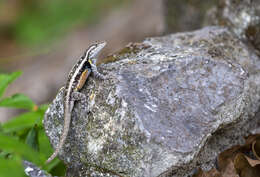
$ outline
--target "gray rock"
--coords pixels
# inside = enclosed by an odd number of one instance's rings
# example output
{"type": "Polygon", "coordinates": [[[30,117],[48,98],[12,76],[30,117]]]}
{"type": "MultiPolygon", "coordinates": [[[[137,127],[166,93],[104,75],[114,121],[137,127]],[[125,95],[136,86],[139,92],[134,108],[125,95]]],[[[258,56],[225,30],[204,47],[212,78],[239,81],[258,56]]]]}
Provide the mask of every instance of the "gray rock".
{"type": "Polygon", "coordinates": [[[32,177],[52,177],[51,175],[46,172],[47,171],[42,170],[34,164],[28,161],[24,160],[23,162],[24,168],[24,170],[27,176],[32,177]]]}
{"type": "Polygon", "coordinates": [[[211,16],[209,21],[213,23],[210,24],[225,26],[227,27],[236,34],[239,38],[243,39],[247,39],[252,45],[252,46],[256,48],[259,56],[260,56],[260,1],[258,0],[223,0],[219,1],[218,6],[215,11],[211,16]]]}
{"type": "MultiPolygon", "coordinates": [[[[260,60],[253,52],[232,33],[225,28],[217,27],[208,27],[197,31],[177,34],[147,39],[143,43],[130,45],[115,55],[108,57],[106,61],[115,61],[102,65],[98,68],[110,78],[102,81],[90,77],[81,92],[87,95],[91,113],[87,115],[80,115],[80,106],[76,104],[72,114],[71,128],[65,145],[59,157],[68,165],[67,176],[74,176],[152,177],[161,176],[186,176],[191,173],[197,164],[202,164],[205,169],[212,167],[218,152],[232,145],[243,142],[239,135],[247,135],[252,129],[256,129],[258,119],[253,117],[260,106],[260,60]]],[[[63,90],[61,90],[47,111],[44,120],[44,126],[52,144],[56,149],[63,126],[63,90]]]]}

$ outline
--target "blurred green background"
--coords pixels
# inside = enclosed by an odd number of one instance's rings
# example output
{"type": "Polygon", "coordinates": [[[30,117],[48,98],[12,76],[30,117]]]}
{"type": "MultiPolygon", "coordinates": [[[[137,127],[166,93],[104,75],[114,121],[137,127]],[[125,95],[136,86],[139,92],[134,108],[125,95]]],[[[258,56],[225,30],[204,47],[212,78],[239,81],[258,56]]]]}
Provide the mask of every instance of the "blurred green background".
{"type": "Polygon", "coordinates": [[[18,1],[8,0],[2,0],[0,3],[0,11],[6,14],[0,14],[3,16],[10,16],[9,21],[5,19],[5,23],[1,27],[1,33],[4,33],[6,37],[9,37],[17,42],[22,45],[36,45],[40,43],[49,42],[55,40],[60,37],[66,32],[82,24],[94,23],[100,16],[101,10],[106,10],[123,2],[122,0],[76,0],[72,1],[52,0],[22,0],[18,1]],[[8,7],[13,9],[8,10],[8,7]]]}

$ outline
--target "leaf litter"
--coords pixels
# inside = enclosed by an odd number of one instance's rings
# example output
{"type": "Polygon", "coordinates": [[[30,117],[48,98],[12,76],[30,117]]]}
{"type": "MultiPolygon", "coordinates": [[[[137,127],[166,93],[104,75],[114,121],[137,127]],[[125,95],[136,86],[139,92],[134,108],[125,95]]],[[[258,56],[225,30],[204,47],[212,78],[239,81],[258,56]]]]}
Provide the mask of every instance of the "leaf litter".
{"type": "Polygon", "coordinates": [[[237,145],[230,148],[220,153],[217,158],[217,167],[213,168],[209,171],[205,171],[200,168],[197,171],[192,177],[260,177],[260,134],[254,134],[256,135],[251,135],[245,138],[246,140],[245,144],[241,145],[237,145]]]}

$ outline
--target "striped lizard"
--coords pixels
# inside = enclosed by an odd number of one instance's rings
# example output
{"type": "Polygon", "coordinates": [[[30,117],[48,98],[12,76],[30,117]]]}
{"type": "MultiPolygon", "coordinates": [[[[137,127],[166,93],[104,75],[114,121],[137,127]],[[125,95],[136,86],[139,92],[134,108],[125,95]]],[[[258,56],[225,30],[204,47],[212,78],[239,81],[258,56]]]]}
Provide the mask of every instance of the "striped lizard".
{"type": "Polygon", "coordinates": [[[96,58],[95,58],[100,51],[105,47],[106,43],[107,42],[98,42],[89,46],[89,47],[84,53],[82,56],[73,67],[70,72],[66,83],[64,95],[64,123],[63,132],[60,138],[59,144],[58,145],[54,152],[48,159],[46,162],[46,164],[52,161],[58,154],[61,150],[64,144],[67,137],[70,125],[71,119],[71,113],[73,109],[75,100],[76,101],[80,101],[81,103],[82,108],[87,114],[87,111],[88,113],[86,96],[82,93],[79,92],[85,83],[91,72],[95,75],[94,76],[100,79],[105,79],[105,76],[98,72],[96,65],[96,58]]]}

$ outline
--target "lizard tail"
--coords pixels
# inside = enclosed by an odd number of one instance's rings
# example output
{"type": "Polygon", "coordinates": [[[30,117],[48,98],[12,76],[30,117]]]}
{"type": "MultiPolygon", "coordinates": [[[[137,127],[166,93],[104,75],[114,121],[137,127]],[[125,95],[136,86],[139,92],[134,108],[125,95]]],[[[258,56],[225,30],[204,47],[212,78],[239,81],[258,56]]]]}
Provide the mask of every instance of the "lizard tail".
{"type": "Polygon", "coordinates": [[[64,118],[64,125],[63,132],[61,136],[60,141],[58,145],[53,154],[49,157],[45,163],[46,164],[47,164],[53,160],[58,154],[62,148],[65,142],[66,138],[68,134],[70,123],[71,118],[71,114],[68,107],[65,107],[64,118]]]}

